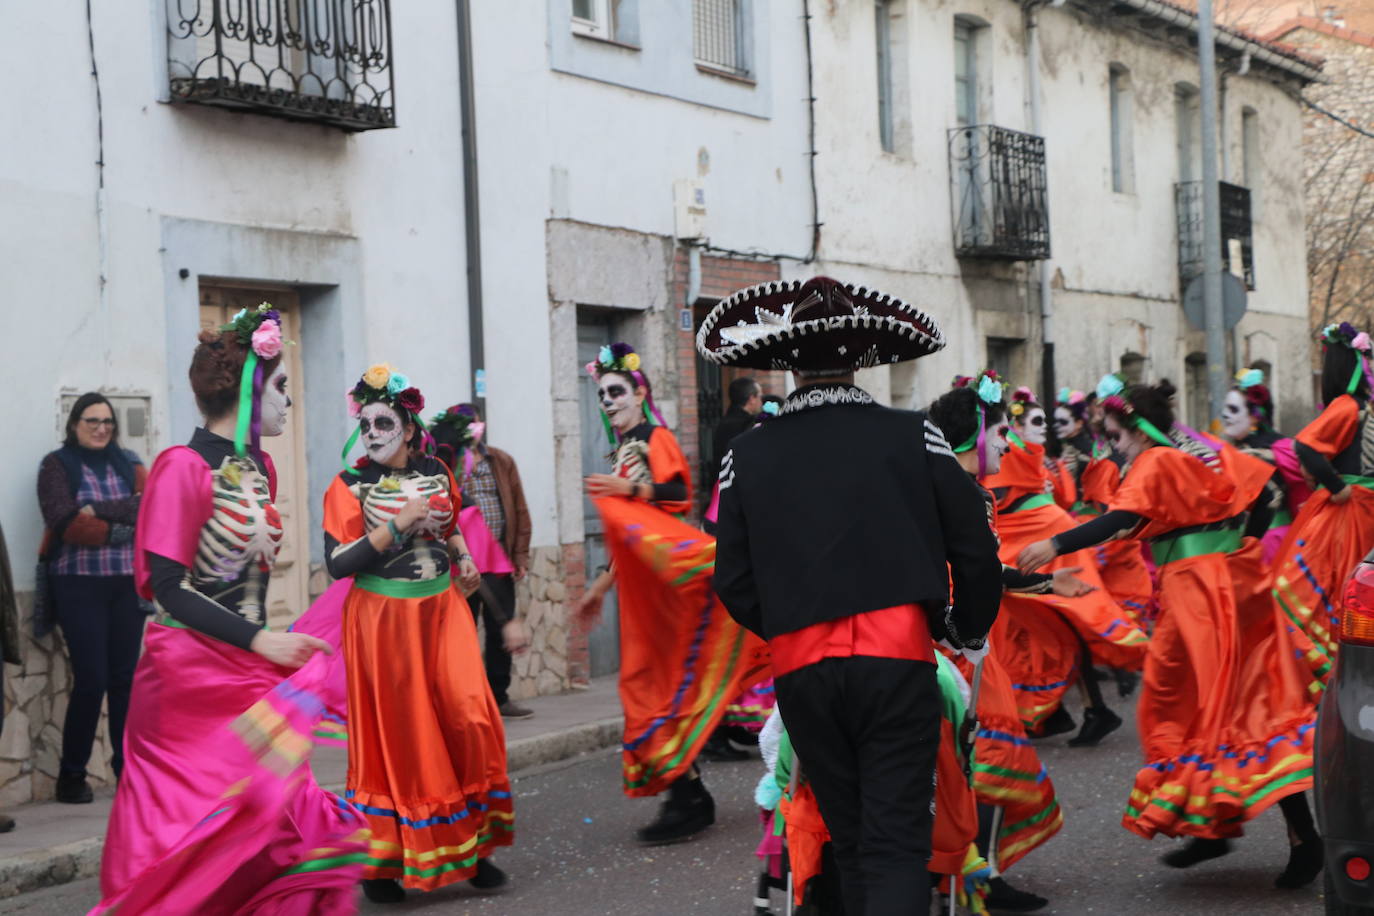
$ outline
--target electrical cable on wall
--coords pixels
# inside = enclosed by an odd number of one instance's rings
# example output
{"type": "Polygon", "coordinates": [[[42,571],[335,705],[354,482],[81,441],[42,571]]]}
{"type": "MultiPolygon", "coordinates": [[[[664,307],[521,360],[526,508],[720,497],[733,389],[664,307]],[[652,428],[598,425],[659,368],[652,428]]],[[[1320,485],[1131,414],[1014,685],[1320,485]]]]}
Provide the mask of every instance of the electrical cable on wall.
{"type": "Polygon", "coordinates": [[[1345,118],[1320,106],[1304,97],[1300,99],[1302,104],[1355,132],[1369,138],[1374,138],[1374,133],[1353,123],[1345,118]]]}

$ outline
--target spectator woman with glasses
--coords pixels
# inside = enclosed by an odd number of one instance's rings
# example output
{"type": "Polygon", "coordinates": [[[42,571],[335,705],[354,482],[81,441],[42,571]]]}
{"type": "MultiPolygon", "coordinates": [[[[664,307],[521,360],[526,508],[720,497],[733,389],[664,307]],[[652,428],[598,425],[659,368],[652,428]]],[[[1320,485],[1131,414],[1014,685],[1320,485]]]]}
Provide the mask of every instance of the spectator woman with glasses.
{"type": "Polygon", "coordinates": [[[95,391],[78,397],[67,420],[64,445],[44,457],[38,474],[38,497],[46,528],[44,555],[48,560],[50,605],[68,647],[74,683],[65,717],[56,799],[70,805],[92,802],[93,792],[87,781],[87,769],[104,699],[109,701],[109,744],[113,751],[112,767],[117,778],[123,769],[123,735],[134,671],[138,660],[145,616],[135,590],[133,576],[133,533],[146,471],[138,455],[119,446],[117,420],[109,400],[95,391]]]}

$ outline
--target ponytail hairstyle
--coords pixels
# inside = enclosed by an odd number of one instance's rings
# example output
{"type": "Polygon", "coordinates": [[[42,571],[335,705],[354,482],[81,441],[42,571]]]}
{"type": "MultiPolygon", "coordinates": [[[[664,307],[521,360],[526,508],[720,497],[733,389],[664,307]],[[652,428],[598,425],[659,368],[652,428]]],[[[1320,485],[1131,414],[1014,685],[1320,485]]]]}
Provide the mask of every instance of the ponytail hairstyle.
{"type": "Polygon", "coordinates": [[[1177,391],[1167,380],[1162,380],[1157,386],[1134,385],[1104,399],[1103,406],[1105,413],[1114,417],[1123,427],[1138,430],[1159,444],[1173,447],[1174,443],[1167,434],[1174,424],[1174,413],[1169,401],[1177,391]]]}

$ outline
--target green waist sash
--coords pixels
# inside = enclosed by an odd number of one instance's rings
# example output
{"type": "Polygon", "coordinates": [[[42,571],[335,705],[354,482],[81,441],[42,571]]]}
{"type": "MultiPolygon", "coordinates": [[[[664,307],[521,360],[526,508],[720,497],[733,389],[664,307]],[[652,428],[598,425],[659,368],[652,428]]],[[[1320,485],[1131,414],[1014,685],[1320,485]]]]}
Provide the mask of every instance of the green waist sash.
{"type": "Polygon", "coordinates": [[[1269,527],[1270,530],[1292,524],[1293,518],[1290,511],[1286,508],[1279,508],[1274,514],[1269,527]]]}
{"type": "MultiPolygon", "coordinates": [[[[153,622],[160,625],[179,629],[190,630],[194,632],[201,632],[175,619],[165,611],[159,608],[153,622]]],[[[263,623],[260,628],[265,630],[269,628],[266,623],[263,623]]]]}
{"type": "Polygon", "coordinates": [[[1370,477],[1350,474],[1342,474],[1341,476],[1345,483],[1367,489],[1374,490],[1374,477],[1370,477]]]}
{"type": "Polygon", "coordinates": [[[430,597],[447,591],[452,585],[450,576],[447,572],[442,575],[431,579],[419,580],[402,580],[390,579],[367,574],[359,574],[354,577],[355,586],[364,590],[387,597],[408,599],[430,597]]]}
{"type": "Polygon", "coordinates": [[[1208,554],[1223,554],[1232,552],[1240,547],[1242,539],[1241,531],[1234,529],[1200,531],[1174,536],[1164,536],[1150,541],[1150,548],[1155,563],[1159,566],[1172,562],[1208,554]]]}
{"type": "Polygon", "coordinates": [[[1006,510],[1010,513],[1026,511],[1043,507],[1054,503],[1053,496],[1045,492],[1027,497],[1013,508],[1006,510]]]}
{"type": "Polygon", "coordinates": [[[1080,500],[1074,504],[1071,511],[1076,515],[1086,515],[1097,516],[1102,514],[1096,505],[1080,500]]]}

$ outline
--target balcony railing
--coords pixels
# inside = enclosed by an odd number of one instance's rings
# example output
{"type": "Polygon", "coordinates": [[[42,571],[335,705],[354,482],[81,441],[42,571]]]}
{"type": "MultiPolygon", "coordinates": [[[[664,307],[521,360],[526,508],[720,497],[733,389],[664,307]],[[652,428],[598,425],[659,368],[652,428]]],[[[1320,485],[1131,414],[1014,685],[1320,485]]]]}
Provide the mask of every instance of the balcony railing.
{"type": "Polygon", "coordinates": [[[171,100],[253,111],[266,115],[324,123],[350,130],[395,127],[389,0],[166,0],[169,37],[169,73],[171,100]]]}
{"type": "MultiPolygon", "coordinates": [[[[1248,289],[1255,289],[1250,192],[1248,188],[1220,181],[1221,236],[1219,240],[1222,267],[1240,277],[1248,289]]],[[[1176,184],[1176,202],[1179,248],[1179,272],[1181,288],[1185,290],[1189,282],[1204,272],[1203,224],[1202,203],[1203,185],[1200,180],[1176,184]]]]}
{"type": "Polygon", "coordinates": [[[959,257],[1003,259],[1017,261],[1047,259],[1050,255],[1050,242],[1044,138],[995,126],[977,125],[957,128],[949,132],[949,149],[952,183],[955,250],[959,257]]]}

